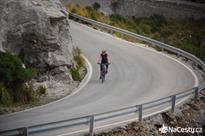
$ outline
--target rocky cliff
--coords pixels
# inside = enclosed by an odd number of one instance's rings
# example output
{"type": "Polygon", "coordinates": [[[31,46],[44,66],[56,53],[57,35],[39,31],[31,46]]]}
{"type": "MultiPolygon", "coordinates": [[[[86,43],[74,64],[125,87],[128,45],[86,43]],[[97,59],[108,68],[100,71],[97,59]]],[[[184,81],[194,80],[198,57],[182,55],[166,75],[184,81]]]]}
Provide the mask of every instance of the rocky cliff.
{"type": "Polygon", "coordinates": [[[71,37],[69,31],[69,26],[67,18],[67,13],[61,4],[59,0],[0,0],[0,50],[5,51],[7,50],[19,56],[22,60],[26,67],[33,67],[37,69],[39,74],[38,80],[43,81],[52,79],[59,80],[69,80],[68,69],[70,68],[72,59],[72,52],[71,37]]]}
{"type": "Polygon", "coordinates": [[[62,95],[71,91],[73,87],[73,81],[70,75],[69,70],[72,64],[73,56],[73,48],[71,40],[71,36],[69,30],[69,26],[66,9],[62,6],[60,0],[0,0],[0,51],[8,51],[19,56],[26,67],[33,67],[37,69],[38,75],[34,83],[42,83],[46,85],[49,89],[48,94],[52,96],[58,95],[58,96],[62,95]]]}

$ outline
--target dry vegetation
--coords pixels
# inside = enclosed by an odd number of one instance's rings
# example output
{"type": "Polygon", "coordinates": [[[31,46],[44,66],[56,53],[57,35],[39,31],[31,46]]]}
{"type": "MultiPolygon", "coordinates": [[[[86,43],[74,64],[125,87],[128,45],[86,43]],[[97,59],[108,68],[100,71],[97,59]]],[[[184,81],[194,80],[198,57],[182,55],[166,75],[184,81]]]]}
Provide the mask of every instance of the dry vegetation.
{"type": "MultiPolygon", "coordinates": [[[[156,15],[149,17],[137,18],[133,18],[127,19],[123,17],[118,14],[113,14],[108,17],[103,14],[103,13],[99,11],[99,5],[97,9],[94,4],[91,6],[82,7],[78,5],[67,4],[66,6],[70,11],[78,14],[82,16],[86,17],[102,22],[131,31],[141,35],[147,36],[149,37],[163,42],[182,49],[187,51],[195,55],[203,60],[205,60],[205,19],[200,19],[196,20],[192,18],[182,19],[181,20],[177,19],[166,19],[166,18],[162,16],[156,15]]],[[[127,40],[136,42],[138,41],[128,36],[124,36],[123,38],[127,40]]],[[[118,33],[113,33],[117,36],[120,37],[122,36],[118,33]]]]}

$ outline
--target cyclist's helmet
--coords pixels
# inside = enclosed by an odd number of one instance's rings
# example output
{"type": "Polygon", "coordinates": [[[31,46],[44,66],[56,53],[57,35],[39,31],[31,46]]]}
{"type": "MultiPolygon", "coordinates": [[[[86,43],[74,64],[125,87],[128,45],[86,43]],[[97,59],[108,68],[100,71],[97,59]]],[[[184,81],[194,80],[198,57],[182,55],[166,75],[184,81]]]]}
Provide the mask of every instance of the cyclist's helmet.
{"type": "Polygon", "coordinates": [[[106,54],[106,50],[102,50],[103,55],[105,52],[106,54]]]}

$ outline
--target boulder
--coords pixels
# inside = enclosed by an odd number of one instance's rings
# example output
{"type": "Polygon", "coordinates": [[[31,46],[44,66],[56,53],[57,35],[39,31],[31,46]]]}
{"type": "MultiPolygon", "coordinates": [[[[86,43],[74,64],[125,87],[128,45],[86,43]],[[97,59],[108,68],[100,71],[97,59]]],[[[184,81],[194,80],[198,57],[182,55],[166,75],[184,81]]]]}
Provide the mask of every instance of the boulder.
{"type": "Polygon", "coordinates": [[[32,67],[36,68],[38,72],[37,81],[47,81],[51,80],[64,81],[73,81],[69,74],[69,68],[71,67],[73,58],[73,52],[72,54],[73,47],[71,41],[71,36],[69,30],[69,24],[66,10],[61,4],[59,0],[0,0],[0,51],[9,51],[19,56],[26,67],[32,67]]]}

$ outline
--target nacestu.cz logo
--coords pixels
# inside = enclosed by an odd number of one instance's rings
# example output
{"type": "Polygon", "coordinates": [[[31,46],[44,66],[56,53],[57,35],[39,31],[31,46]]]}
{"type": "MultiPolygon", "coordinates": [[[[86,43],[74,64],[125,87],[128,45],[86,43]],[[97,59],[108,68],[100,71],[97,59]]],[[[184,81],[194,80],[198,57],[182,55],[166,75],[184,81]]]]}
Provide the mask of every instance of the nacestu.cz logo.
{"type": "Polygon", "coordinates": [[[159,131],[163,134],[170,133],[192,133],[190,134],[199,133],[203,133],[203,132],[202,128],[195,128],[189,127],[185,128],[179,127],[173,127],[165,126],[164,123],[160,129],[159,127],[159,131]]]}

